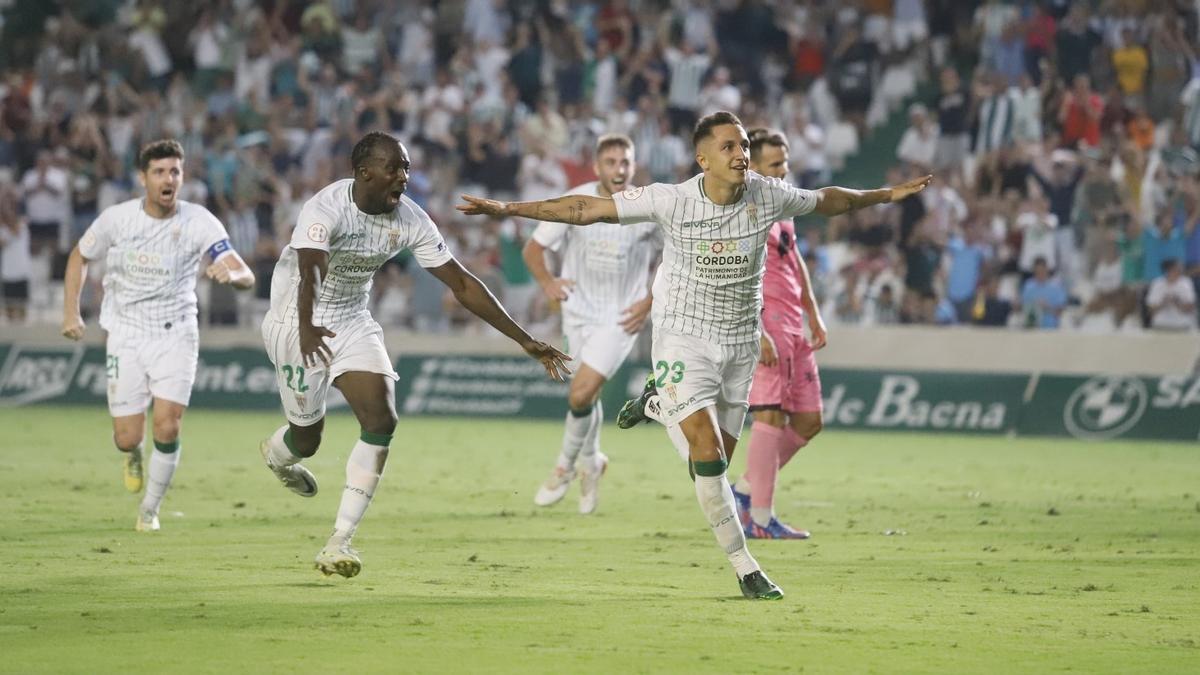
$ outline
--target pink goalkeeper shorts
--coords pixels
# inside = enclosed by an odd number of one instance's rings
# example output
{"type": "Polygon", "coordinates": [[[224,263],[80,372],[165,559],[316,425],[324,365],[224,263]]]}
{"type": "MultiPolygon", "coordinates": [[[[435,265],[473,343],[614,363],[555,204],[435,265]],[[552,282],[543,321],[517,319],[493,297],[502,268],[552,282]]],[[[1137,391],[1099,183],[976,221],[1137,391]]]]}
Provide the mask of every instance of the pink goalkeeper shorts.
{"type": "Polygon", "coordinates": [[[775,365],[769,367],[759,363],[756,368],[749,395],[749,410],[780,409],[788,413],[819,412],[823,407],[819,374],[814,352],[805,336],[776,330],[769,332],[775,344],[778,359],[775,365]]]}

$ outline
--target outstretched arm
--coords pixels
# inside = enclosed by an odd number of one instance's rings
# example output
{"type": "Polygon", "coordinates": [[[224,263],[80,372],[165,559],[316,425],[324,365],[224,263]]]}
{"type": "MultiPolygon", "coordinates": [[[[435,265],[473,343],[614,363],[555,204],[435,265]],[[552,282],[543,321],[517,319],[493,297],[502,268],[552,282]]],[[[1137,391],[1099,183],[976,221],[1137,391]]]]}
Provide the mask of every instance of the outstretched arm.
{"type": "Polygon", "coordinates": [[[468,215],[516,216],[538,220],[565,223],[575,225],[587,225],[597,222],[618,223],[618,216],[614,200],[610,197],[599,197],[584,195],[568,195],[546,200],[527,202],[505,202],[462,195],[465,203],[457,205],[456,209],[468,215]]]}
{"type": "Polygon", "coordinates": [[[932,180],[931,174],[893,187],[870,190],[859,190],[837,187],[826,187],[817,191],[819,201],[815,209],[816,213],[826,216],[832,216],[875,205],[900,201],[923,190],[932,180]]]}
{"type": "Polygon", "coordinates": [[[570,358],[547,343],[536,340],[515,322],[485,285],[454,258],[439,266],[428,268],[429,272],[448,287],[460,304],[495,328],[501,333],[519,344],[528,355],[540,361],[552,379],[564,382],[570,373],[565,363],[570,358]]]}

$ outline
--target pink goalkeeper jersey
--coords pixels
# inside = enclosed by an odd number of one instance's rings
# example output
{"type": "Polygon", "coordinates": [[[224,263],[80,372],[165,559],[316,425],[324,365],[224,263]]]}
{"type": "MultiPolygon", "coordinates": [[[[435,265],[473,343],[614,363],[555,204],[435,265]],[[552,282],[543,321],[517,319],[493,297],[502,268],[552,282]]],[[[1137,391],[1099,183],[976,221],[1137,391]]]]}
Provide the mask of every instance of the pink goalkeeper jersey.
{"type": "Polygon", "coordinates": [[[763,286],[764,305],[763,310],[764,323],[767,328],[776,327],[791,333],[803,334],[804,330],[802,304],[803,286],[799,254],[797,247],[794,224],[791,220],[773,222],[767,237],[765,270],[763,286]]]}

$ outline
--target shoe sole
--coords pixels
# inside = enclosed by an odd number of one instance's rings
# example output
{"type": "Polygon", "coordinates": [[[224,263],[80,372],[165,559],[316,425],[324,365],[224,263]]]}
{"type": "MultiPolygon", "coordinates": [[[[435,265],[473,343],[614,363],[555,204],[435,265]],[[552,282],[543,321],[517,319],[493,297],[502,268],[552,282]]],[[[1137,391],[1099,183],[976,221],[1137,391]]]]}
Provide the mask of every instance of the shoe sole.
{"type": "Polygon", "coordinates": [[[764,595],[744,594],[744,597],[751,600],[782,600],[784,596],[783,592],[781,591],[773,591],[764,595]]]}
{"type": "Polygon", "coordinates": [[[337,574],[345,578],[351,578],[357,575],[361,572],[361,562],[350,560],[339,560],[332,563],[326,563],[318,562],[314,564],[315,569],[321,572],[326,577],[337,574]]]}

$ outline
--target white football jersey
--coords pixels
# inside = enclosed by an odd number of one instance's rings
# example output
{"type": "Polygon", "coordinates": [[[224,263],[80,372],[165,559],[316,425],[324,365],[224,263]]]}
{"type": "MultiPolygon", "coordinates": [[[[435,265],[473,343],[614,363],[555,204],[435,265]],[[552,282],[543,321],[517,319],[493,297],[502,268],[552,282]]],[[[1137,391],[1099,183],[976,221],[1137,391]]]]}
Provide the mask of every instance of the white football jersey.
{"type": "Polygon", "coordinates": [[[144,211],[142,198],[116,204],[102,211],[79,242],[80,253],[87,260],[105,259],[104,293],[99,324],[113,337],[160,337],[197,330],[197,299],[195,290],[201,257],[207,254],[211,262],[230,249],[226,230],[213,214],[201,205],[180,200],[174,214],[164,219],[153,218],[144,211]]]}
{"type": "MultiPolygon", "coordinates": [[[[563,306],[563,326],[607,325],[621,323],[625,309],[648,295],[649,267],[663,246],[658,223],[649,222],[628,226],[611,223],[597,223],[582,227],[556,222],[540,222],[532,235],[535,241],[562,256],[562,277],[576,282],[563,306]]],[[[568,194],[599,196],[599,181],[593,181],[573,188],[568,194]]]]}
{"type": "Polygon", "coordinates": [[[730,205],[715,205],[703,191],[702,174],[677,185],[657,183],[644,187],[630,188],[613,196],[621,224],[655,221],[665,229],[663,258],[654,281],[652,318],[655,331],[703,338],[719,344],[736,344],[758,340],[766,241],[773,222],[809,213],[817,206],[817,193],[748,171],[742,200],[730,205]]]}
{"type": "Polygon", "coordinates": [[[297,249],[319,249],[329,254],[327,275],[319,287],[313,314],[313,325],[331,327],[370,318],[369,297],[374,275],[382,265],[404,249],[410,249],[419,265],[426,268],[437,267],[451,260],[452,256],[435,224],[417,204],[404,195],[394,212],[374,215],[361,212],[351,197],[352,179],[343,179],[330,184],[307,201],[301,210],[289,245],[283,252],[274,269],[268,318],[296,325],[300,277],[297,249]]]}

